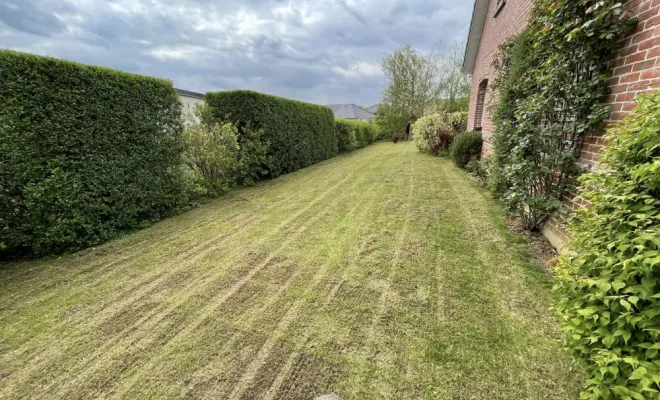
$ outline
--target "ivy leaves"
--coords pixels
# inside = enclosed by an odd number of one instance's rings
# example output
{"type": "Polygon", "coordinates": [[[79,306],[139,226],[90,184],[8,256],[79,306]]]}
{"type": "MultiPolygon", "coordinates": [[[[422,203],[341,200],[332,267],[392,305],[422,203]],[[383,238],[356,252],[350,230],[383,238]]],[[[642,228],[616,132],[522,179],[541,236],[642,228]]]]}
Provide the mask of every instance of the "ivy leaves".
{"type": "Polygon", "coordinates": [[[494,109],[495,134],[493,139],[497,172],[489,184],[510,210],[519,212],[525,228],[531,230],[540,228],[549,216],[561,209],[563,199],[573,187],[575,178],[584,171],[578,162],[584,138],[587,134],[601,129],[603,120],[609,115],[609,107],[603,103],[608,93],[607,80],[611,73],[607,65],[616,39],[627,27],[627,22],[620,21],[622,3],[617,1],[571,0],[538,0],[535,5],[530,23],[524,32],[502,46],[499,59],[494,64],[497,73],[494,88],[500,93],[500,100],[494,109]]]}

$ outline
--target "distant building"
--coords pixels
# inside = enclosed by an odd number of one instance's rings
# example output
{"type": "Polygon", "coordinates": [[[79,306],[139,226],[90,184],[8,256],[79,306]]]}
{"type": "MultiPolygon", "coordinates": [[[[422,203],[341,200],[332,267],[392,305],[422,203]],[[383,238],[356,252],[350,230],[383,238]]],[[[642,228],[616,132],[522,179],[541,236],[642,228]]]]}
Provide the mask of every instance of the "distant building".
{"type": "Polygon", "coordinates": [[[183,106],[183,112],[185,116],[188,113],[192,114],[197,104],[198,105],[204,105],[204,94],[185,90],[179,89],[175,89],[183,106]]]}
{"type": "Polygon", "coordinates": [[[333,104],[327,106],[333,110],[335,118],[340,118],[356,120],[368,121],[373,119],[377,116],[375,114],[364,109],[354,104],[333,104]]]}
{"type": "Polygon", "coordinates": [[[373,114],[377,114],[378,112],[379,105],[376,105],[366,110],[373,114]]]}

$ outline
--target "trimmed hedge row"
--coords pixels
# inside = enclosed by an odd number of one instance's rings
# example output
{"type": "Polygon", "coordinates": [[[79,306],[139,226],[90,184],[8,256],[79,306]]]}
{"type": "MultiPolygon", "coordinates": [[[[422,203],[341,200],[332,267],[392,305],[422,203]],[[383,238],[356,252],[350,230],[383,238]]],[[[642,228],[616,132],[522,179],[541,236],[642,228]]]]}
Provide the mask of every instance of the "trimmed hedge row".
{"type": "Polygon", "coordinates": [[[337,147],[340,152],[351,151],[355,149],[364,147],[374,142],[378,135],[378,129],[375,125],[365,122],[357,120],[352,120],[337,118],[335,121],[335,132],[337,143],[337,147]]]}
{"type": "Polygon", "coordinates": [[[170,213],[186,196],[181,167],[185,146],[181,116],[181,105],[171,82],[67,61],[3,50],[0,54],[0,185],[0,254],[30,253],[35,254],[58,253],[97,244],[114,236],[121,230],[132,229],[170,213]]]}
{"type": "Polygon", "coordinates": [[[254,92],[242,91],[210,92],[205,95],[206,104],[210,106],[213,118],[219,123],[232,122],[241,131],[246,127],[258,130],[262,129],[266,140],[270,143],[271,162],[265,166],[266,176],[275,177],[281,174],[297,170],[336,156],[338,150],[334,130],[334,117],[330,108],[254,92]]]}

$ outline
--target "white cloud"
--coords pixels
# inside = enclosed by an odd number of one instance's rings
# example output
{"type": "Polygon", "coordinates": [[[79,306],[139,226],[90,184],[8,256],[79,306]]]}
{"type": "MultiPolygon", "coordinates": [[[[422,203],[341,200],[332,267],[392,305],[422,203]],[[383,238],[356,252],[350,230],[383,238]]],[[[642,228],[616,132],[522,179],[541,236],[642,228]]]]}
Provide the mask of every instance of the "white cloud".
{"type": "Polygon", "coordinates": [[[186,46],[184,47],[160,47],[150,50],[148,53],[154,57],[162,61],[173,60],[180,60],[190,62],[198,62],[205,58],[210,56],[208,49],[199,47],[186,46]]]}
{"type": "Polygon", "coordinates": [[[338,66],[332,67],[332,70],[344,76],[349,77],[355,78],[362,77],[382,77],[383,73],[380,65],[378,64],[366,62],[359,62],[348,68],[343,68],[338,66]]]}

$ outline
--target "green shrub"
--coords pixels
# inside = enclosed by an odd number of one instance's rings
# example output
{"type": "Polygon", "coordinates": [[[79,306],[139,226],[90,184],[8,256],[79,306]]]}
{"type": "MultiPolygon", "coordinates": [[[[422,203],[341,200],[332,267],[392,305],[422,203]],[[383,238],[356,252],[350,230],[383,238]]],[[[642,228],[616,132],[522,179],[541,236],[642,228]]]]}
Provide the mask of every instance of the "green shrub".
{"type": "Polygon", "coordinates": [[[139,227],[152,220],[159,219],[187,201],[183,165],[184,141],[180,102],[171,82],[92,66],[10,51],[0,51],[0,227],[0,251],[13,254],[23,252],[35,254],[58,253],[97,244],[114,236],[120,231],[139,227]]]}
{"type": "Polygon", "coordinates": [[[207,197],[224,193],[239,184],[245,185],[253,183],[260,174],[262,165],[268,164],[268,143],[263,140],[263,132],[245,128],[244,135],[239,135],[238,129],[230,123],[219,124],[208,118],[210,112],[208,106],[203,107],[199,106],[195,109],[194,115],[189,115],[185,130],[188,147],[186,154],[186,162],[203,190],[200,194],[207,197]]]}
{"type": "Polygon", "coordinates": [[[349,120],[337,118],[335,121],[335,131],[338,148],[339,152],[352,151],[358,147],[356,136],[355,128],[351,121],[349,120]]]}
{"type": "Polygon", "coordinates": [[[493,157],[486,157],[482,159],[476,158],[471,159],[469,163],[465,166],[465,170],[471,175],[478,179],[482,186],[486,186],[491,175],[493,170],[493,162],[495,161],[493,157]]]}
{"type": "Polygon", "coordinates": [[[481,132],[467,132],[456,135],[451,150],[451,154],[453,162],[460,168],[465,168],[472,158],[480,158],[483,144],[483,141],[481,132]]]}
{"type": "Polygon", "coordinates": [[[442,113],[432,114],[421,118],[414,123],[412,127],[412,132],[416,146],[420,152],[437,154],[442,151],[447,151],[452,142],[447,136],[451,136],[464,131],[467,125],[467,113],[463,112],[455,113],[442,113]]]}
{"type": "Polygon", "coordinates": [[[375,141],[378,134],[378,128],[373,124],[367,122],[356,120],[349,120],[339,118],[335,120],[335,131],[338,149],[340,152],[349,151],[367,146],[375,141]]]}
{"type": "Polygon", "coordinates": [[[355,121],[359,131],[361,131],[359,142],[360,147],[365,147],[373,143],[376,139],[378,133],[377,128],[373,125],[367,122],[359,121],[355,121]]]}
{"type": "Polygon", "coordinates": [[[557,283],[556,289],[561,298],[556,308],[561,315],[563,329],[566,335],[566,345],[572,352],[576,360],[586,367],[588,378],[582,397],[592,399],[657,399],[660,395],[660,273],[660,133],[660,93],[641,97],[639,105],[620,126],[610,131],[607,137],[609,144],[597,169],[581,177],[580,197],[592,205],[578,210],[570,220],[570,254],[559,259],[556,265],[557,283]]]}
{"type": "Polygon", "coordinates": [[[452,126],[452,131],[455,133],[459,133],[467,131],[468,119],[468,112],[453,112],[448,114],[448,119],[452,126]]]}
{"type": "Polygon", "coordinates": [[[264,139],[270,143],[269,154],[271,161],[268,165],[262,165],[266,176],[275,177],[283,173],[291,172],[333,157],[337,154],[337,142],[334,130],[334,116],[329,108],[249,91],[208,92],[205,97],[206,104],[210,106],[212,115],[217,123],[231,122],[237,127],[242,136],[245,126],[264,131],[264,139]]]}
{"type": "Polygon", "coordinates": [[[381,127],[378,123],[377,119],[373,119],[368,122],[371,127],[374,137],[374,141],[378,140],[382,140],[386,138],[388,134],[388,132],[381,127]]]}
{"type": "Polygon", "coordinates": [[[366,145],[367,138],[366,137],[366,131],[364,126],[357,121],[352,121],[353,124],[355,128],[356,135],[356,139],[358,147],[359,148],[365,147],[366,145]]]}
{"type": "Polygon", "coordinates": [[[428,153],[432,153],[434,149],[440,142],[440,136],[443,134],[452,134],[452,127],[447,114],[433,114],[421,118],[412,125],[412,132],[416,146],[420,152],[428,153]]]}

